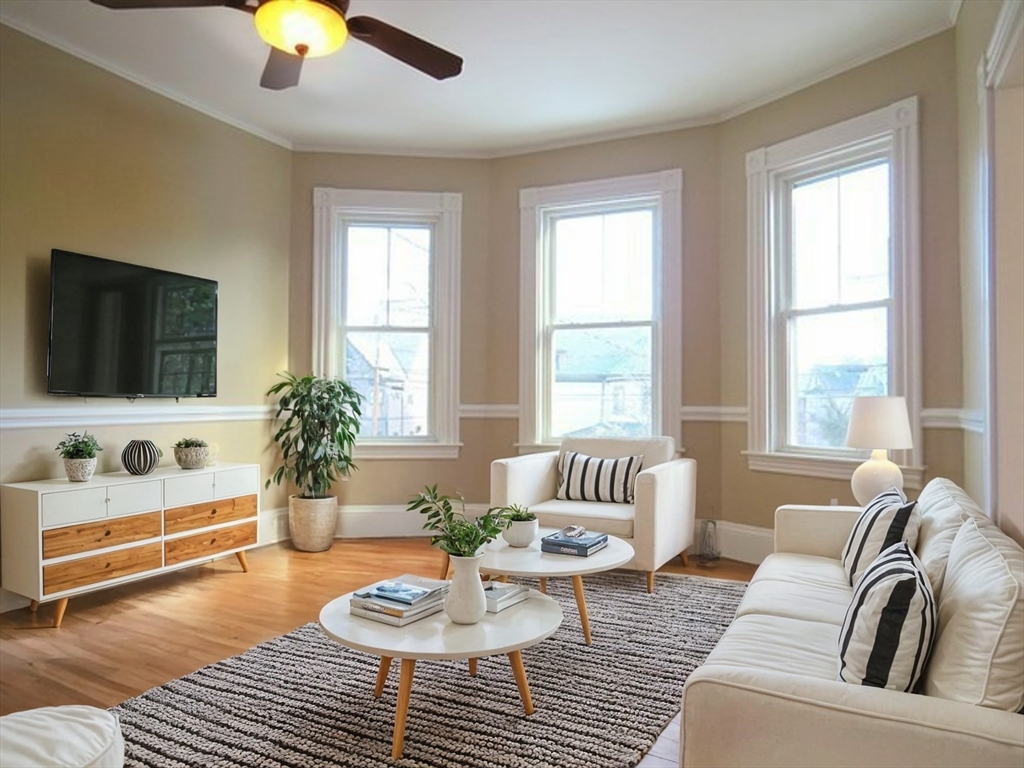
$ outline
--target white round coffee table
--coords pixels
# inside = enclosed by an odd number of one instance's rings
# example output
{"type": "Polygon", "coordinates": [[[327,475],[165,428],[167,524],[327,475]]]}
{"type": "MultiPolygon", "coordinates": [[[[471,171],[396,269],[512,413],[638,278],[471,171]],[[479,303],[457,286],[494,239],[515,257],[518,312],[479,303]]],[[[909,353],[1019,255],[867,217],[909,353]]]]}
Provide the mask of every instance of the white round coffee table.
{"type": "Polygon", "coordinates": [[[481,567],[482,573],[509,576],[539,577],[541,591],[546,592],[546,579],[556,577],[571,577],[586,644],[591,645],[591,634],[582,579],[583,575],[610,570],[626,564],[634,558],[634,551],[630,544],[614,536],[609,536],[607,547],[586,557],[548,553],[541,551],[541,538],[555,532],[556,528],[540,528],[538,536],[528,547],[518,548],[509,546],[501,536],[485,546],[481,567]]]}
{"type": "Polygon", "coordinates": [[[393,658],[402,659],[392,749],[392,759],[400,759],[403,749],[405,727],[416,659],[469,659],[471,674],[475,675],[477,657],[503,654],[508,655],[526,714],[535,712],[520,651],[550,637],[560,626],[563,616],[559,604],[534,590],[528,599],[497,613],[488,613],[475,625],[452,624],[443,611],[402,627],[394,626],[349,614],[350,593],[333,600],[320,611],[319,622],[324,633],[340,644],[381,658],[374,694],[381,697],[393,658]]]}

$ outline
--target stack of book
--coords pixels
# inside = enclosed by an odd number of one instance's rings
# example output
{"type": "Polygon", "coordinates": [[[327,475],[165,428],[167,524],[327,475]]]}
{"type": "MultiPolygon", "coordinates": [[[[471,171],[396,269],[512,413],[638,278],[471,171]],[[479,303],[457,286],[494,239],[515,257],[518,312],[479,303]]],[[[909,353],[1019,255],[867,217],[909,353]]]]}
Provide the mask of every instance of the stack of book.
{"type": "Polygon", "coordinates": [[[579,535],[567,536],[562,530],[542,538],[542,544],[541,548],[543,552],[586,557],[608,546],[608,534],[586,531],[579,535]]]}
{"type": "Polygon", "coordinates": [[[530,590],[523,585],[502,583],[493,580],[485,583],[485,593],[488,612],[496,613],[529,598],[530,590]]]}
{"type": "Polygon", "coordinates": [[[350,614],[397,626],[403,626],[438,612],[443,608],[444,600],[450,586],[450,581],[440,580],[406,574],[399,577],[376,583],[354,592],[350,602],[350,614]]]}

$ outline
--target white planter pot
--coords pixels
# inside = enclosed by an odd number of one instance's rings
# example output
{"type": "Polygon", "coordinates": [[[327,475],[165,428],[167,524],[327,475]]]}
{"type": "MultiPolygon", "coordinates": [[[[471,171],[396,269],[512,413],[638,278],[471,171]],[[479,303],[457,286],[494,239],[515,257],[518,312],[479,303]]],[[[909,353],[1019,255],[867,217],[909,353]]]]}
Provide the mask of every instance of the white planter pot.
{"type": "Polygon", "coordinates": [[[174,457],[180,468],[187,470],[204,468],[207,464],[210,454],[209,446],[183,448],[174,446],[174,457]]]}
{"type": "Polygon", "coordinates": [[[64,466],[67,477],[70,482],[85,482],[89,481],[94,473],[97,463],[97,457],[85,459],[63,459],[64,466]]]}
{"type": "Polygon", "coordinates": [[[535,519],[528,521],[512,521],[507,529],[503,531],[502,536],[509,546],[518,548],[527,547],[535,540],[539,532],[539,521],[535,519]]]}
{"type": "Polygon", "coordinates": [[[296,496],[289,496],[289,531],[294,546],[297,550],[309,552],[327,551],[333,544],[338,517],[337,498],[332,496],[319,499],[307,499],[296,496]]]}
{"type": "Polygon", "coordinates": [[[451,621],[457,624],[475,624],[486,614],[486,598],[479,572],[483,554],[472,557],[463,557],[451,556],[450,560],[454,569],[450,589],[445,601],[445,611],[451,621]]]}

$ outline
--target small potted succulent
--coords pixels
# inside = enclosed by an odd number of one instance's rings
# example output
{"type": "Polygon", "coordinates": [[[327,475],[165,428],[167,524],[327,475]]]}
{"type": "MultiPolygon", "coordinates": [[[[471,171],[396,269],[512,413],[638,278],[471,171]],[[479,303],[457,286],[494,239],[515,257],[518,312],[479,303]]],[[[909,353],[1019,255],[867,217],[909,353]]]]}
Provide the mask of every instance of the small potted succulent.
{"type": "Polygon", "coordinates": [[[491,512],[497,512],[508,521],[508,527],[503,531],[502,536],[509,546],[519,548],[528,547],[536,538],[539,532],[539,523],[534,513],[530,512],[526,506],[513,504],[506,507],[492,509],[491,512]]]}
{"type": "Polygon", "coordinates": [[[60,442],[55,450],[59,452],[64,462],[64,466],[67,477],[70,482],[86,482],[90,480],[95,470],[97,462],[97,453],[103,450],[94,436],[86,432],[84,434],[72,433],[67,434],[65,439],[60,442]]]}
{"type": "Polygon", "coordinates": [[[210,450],[206,442],[197,438],[185,438],[178,441],[174,446],[174,456],[176,461],[181,468],[187,470],[204,468],[209,460],[210,450]]]}

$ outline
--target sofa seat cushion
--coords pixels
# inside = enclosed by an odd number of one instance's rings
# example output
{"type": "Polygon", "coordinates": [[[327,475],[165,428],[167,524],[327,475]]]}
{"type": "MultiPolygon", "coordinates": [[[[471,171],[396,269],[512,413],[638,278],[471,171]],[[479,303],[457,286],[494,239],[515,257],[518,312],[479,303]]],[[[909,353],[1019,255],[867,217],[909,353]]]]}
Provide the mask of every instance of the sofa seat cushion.
{"type": "Polygon", "coordinates": [[[588,529],[623,538],[633,538],[635,506],[631,504],[557,500],[550,500],[529,506],[531,510],[537,517],[541,526],[560,528],[570,525],[580,525],[588,529]]]}
{"type": "Polygon", "coordinates": [[[769,615],[748,615],[737,617],[706,660],[705,664],[759,669],[805,676],[825,680],[835,680],[837,673],[837,652],[840,627],[836,625],[769,615]]]}
{"type": "Polygon", "coordinates": [[[845,571],[840,560],[813,555],[783,552],[768,555],[758,568],[751,580],[751,584],[764,580],[779,581],[799,585],[810,584],[841,588],[852,595],[852,590],[845,571]]]}
{"type": "Polygon", "coordinates": [[[824,623],[841,626],[851,601],[853,589],[847,585],[820,584],[811,582],[803,583],[762,578],[750,584],[737,612],[737,616],[756,615],[768,615],[824,623]]]}
{"type": "Polygon", "coordinates": [[[978,505],[956,484],[946,478],[935,478],[926,485],[918,498],[918,509],[921,515],[921,523],[915,552],[927,573],[937,600],[941,599],[941,594],[947,561],[952,543],[962,524],[969,519],[975,519],[979,526],[993,525],[978,505]]]}
{"type": "Polygon", "coordinates": [[[120,768],[124,763],[124,740],[116,717],[107,711],[89,706],[75,705],[43,708],[14,713],[0,718],[0,743],[2,750],[0,761],[1,765],[22,768],[62,768],[69,766],[88,768],[120,768]]]}

